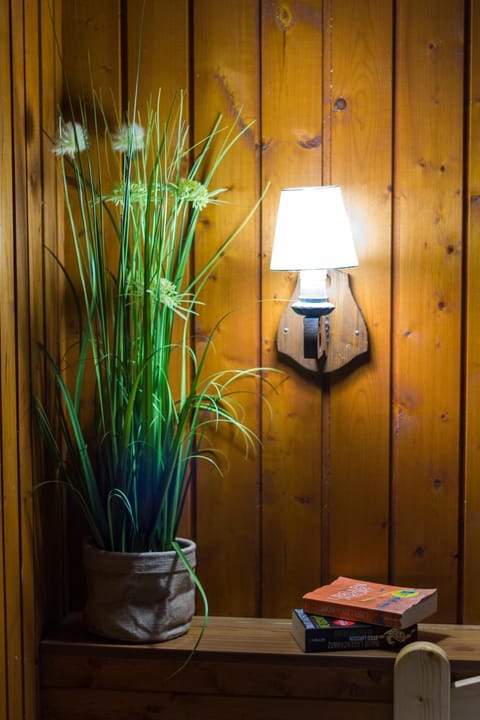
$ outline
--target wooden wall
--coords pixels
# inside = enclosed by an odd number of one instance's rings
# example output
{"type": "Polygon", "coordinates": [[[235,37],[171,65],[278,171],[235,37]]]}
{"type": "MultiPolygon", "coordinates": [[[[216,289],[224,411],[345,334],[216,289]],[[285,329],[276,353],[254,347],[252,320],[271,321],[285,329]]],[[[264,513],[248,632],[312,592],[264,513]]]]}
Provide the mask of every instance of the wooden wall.
{"type": "MultiPolygon", "coordinates": [[[[200,321],[202,331],[208,331],[225,308],[236,309],[218,335],[212,368],[262,365],[280,367],[287,374],[264,406],[257,395],[248,400],[249,420],[263,440],[257,456],[244,459],[242,449],[225,442],[229,465],[221,479],[211,470],[200,469],[190,526],[199,544],[200,572],[215,614],[286,616],[304,591],[340,573],[440,588],[439,620],[480,622],[480,605],[476,601],[480,500],[476,468],[479,440],[476,379],[480,353],[478,337],[478,199],[479,170],[478,1],[398,0],[305,0],[301,2],[196,0],[192,3],[146,0],[142,46],[141,100],[162,87],[167,97],[180,87],[187,89],[194,137],[202,137],[220,111],[229,119],[240,110],[241,122],[257,119],[253,129],[225,163],[216,181],[231,187],[229,208],[206,212],[198,248],[212,247],[241,219],[268,181],[272,184],[260,211],[225,258],[207,290],[200,321]],[[279,190],[283,185],[340,183],[353,226],[360,266],[351,271],[352,286],[369,328],[370,354],[366,363],[336,378],[310,377],[280,361],[275,348],[276,327],[297,277],[268,270],[279,190]]],[[[96,87],[111,88],[117,102],[128,102],[136,60],[142,0],[63,2],[64,56],[72,93],[88,90],[88,55],[96,87]]]]}
{"type": "MultiPolygon", "coordinates": [[[[286,617],[304,591],[339,574],[439,587],[439,620],[480,623],[480,489],[478,465],[480,448],[480,0],[175,0],[146,0],[142,48],[141,100],[163,86],[166,96],[186,87],[194,137],[202,136],[219,113],[257,121],[219,173],[218,185],[229,185],[230,206],[206,213],[200,243],[214,246],[248,210],[268,181],[271,186],[261,209],[229,253],[207,288],[200,328],[207,331],[226,308],[237,309],[219,333],[211,367],[269,365],[286,372],[266,407],[256,393],[248,398],[248,417],[263,440],[257,455],[244,459],[241,448],[225,442],[229,463],[222,478],[202,469],[185,529],[198,539],[200,571],[214,614],[286,617]],[[336,378],[311,377],[280,361],[274,348],[277,325],[297,276],[269,272],[270,252],[279,191],[283,185],[340,183],[353,226],[360,265],[349,274],[369,329],[370,353],[365,363],[336,378]]],[[[41,336],[55,342],[63,315],[55,313],[56,282],[42,256],[42,239],[52,246],[63,237],[57,214],[54,164],[41,131],[55,133],[55,89],[59,83],[47,0],[0,0],[1,107],[0,140],[0,461],[1,506],[0,519],[0,718],[33,716],[36,628],[48,613],[63,605],[62,577],[46,581],[42,563],[34,566],[29,488],[45,471],[31,444],[30,391],[39,387],[42,376],[34,342],[41,336]]],[[[96,87],[109,88],[118,102],[127,102],[136,57],[142,0],[68,0],[52,5],[73,93],[88,91],[87,54],[96,87]]],[[[47,558],[59,544],[56,531],[63,521],[46,505],[39,516],[50,527],[37,545],[47,558]]],[[[72,561],[69,576],[77,578],[80,570],[72,561]]]]}
{"type": "Polygon", "coordinates": [[[53,299],[54,287],[48,269],[43,267],[42,240],[55,244],[57,220],[55,169],[42,133],[42,128],[52,127],[55,121],[58,83],[53,40],[53,27],[59,16],[55,2],[31,0],[0,0],[0,377],[0,720],[36,718],[37,676],[37,653],[43,603],[38,576],[42,563],[36,563],[34,538],[42,539],[41,524],[35,521],[31,491],[35,478],[35,469],[42,461],[35,456],[30,424],[31,390],[39,391],[42,372],[35,346],[35,341],[45,336],[57,337],[53,299]]]}

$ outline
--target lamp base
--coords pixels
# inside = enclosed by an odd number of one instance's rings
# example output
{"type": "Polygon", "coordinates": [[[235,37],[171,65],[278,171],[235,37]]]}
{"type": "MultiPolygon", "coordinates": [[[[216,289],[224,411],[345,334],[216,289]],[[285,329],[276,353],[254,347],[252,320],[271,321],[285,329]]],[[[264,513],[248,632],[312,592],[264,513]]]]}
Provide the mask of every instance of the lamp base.
{"type": "MultiPolygon", "coordinates": [[[[291,309],[299,315],[303,316],[304,340],[304,359],[318,359],[321,354],[321,339],[320,324],[322,318],[327,316],[335,309],[335,305],[324,298],[317,299],[301,297],[291,305],[291,309]]],[[[328,337],[327,326],[325,332],[327,339],[328,337]]]]}
{"type": "MultiPolygon", "coordinates": [[[[277,346],[279,353],[287,356],[304,368],[311,371],[328,373],[337,370],[368,351],[368,334],[365,321],[351,291],[348,274],[338,270],[328,270],[329,283],[327,303],[335,308],[334,313],[330,310],[319,317],[317,336],[315,340],[318,355],[309,358],[304,356],[304,320],[293,307],[300,301],[300,279],[293,294],[281,318],[277,334],[277,346]]],[[[313,346],[313,339],[309,343],[313,346]]]]}
{"type": "Polygon", "coordinates": [[[327,315],[335,309],[335,305],[327,300],[326,298],[318,299],[305,298],[299,297],[299,299],[291,305],[292,310],[298,314],[308,318],[319,318],[325,315],[327,315]]]}

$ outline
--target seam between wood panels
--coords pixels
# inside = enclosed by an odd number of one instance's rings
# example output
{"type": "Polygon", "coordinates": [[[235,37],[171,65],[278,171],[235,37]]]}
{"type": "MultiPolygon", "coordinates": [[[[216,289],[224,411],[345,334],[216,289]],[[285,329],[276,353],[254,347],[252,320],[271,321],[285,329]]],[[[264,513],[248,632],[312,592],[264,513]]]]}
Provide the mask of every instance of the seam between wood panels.
{"type": "MultiPolygon", "coordinates": [[[[320,377],[321,393],[321,450],[322,454],[320,471],[321,475],[321,552],[320,556],[321,560],[320,577],[323,585],[330,580],[329,573],[329,537],[330,533],[329,518],[329,491],[331,476],[330,399],[330,391],[329,382],[322,373],[320,377]]],[[[333,0],[323,0],[323,29],[322,38],[323,86],[322,91],[324,100],[322,156],[322,184],[330,184],[332,179],[332,169],[331,165],[332,153],[331,143],[332,139],[333,75],[333,0]]]]}
{"type": "MultiPolygon", "coordinates": [[[[186,8],[187,18],[187,71],[188,93],[188,122],[190,130],[190,146],[194,144],[196,130],[195,121],[195,97],[196,93],[195,82],[195,76],[196,72],[195,63],[195,0],[187,0],[186,8]]],[[[191,500],[189,514],[190,512],[189,520],[192,538],[196,540],[198,531],[197,494],[197,482],[198,474],[197,470],[198,464],[193,466],[193,476],[189,491],[191,500]]],[[[195,317],[193,320],[193,331],[195,334],[195,317]]]]}
{"type": "MultiPolygon", "coordinates": [[[[20,577],[14,577],[9,584],[7,577],[7,558],[6,553],[7,541],[6,504],[5,499],[7,495],[5,484],[4,462],[2,456],[2,476],[0,480],[2,496],[2,551],[3,573],[3,630],[4,646],[4,687],[5,691],[4,706],[7,713],[15,708],[11,706],[15,701],[16,693],[12,691],[12,684],[17,688],[20,680],[22,697],[21,701],[23,717],[23,672],[20,658],[14,658],[9,650],[9,633],[10,621],[8,609],[11,583],[17,585],[17,590],[21,601],[20,577]],[[14,666],[16,660],[19,670],[17,675],[14,666]]],[[[11,215],[8,224],[11,234],[6,240],[7,251],[12,253],[11,264],[3,263],[4,273],[8,271],[12,273],[11,283],[14,303],[16,292],[16,265],[14,253],[14,243],[16,224],[16,216],[15,193],[16,188],[14,135],[15,131],[13,74],[13,33],[12,14],[13,10],[11,0],[6,0],[5,5],[7,16],[8,38],[8,61],[9,65],[3,75],[8,79],[6,85],[6,93],[9,110],[9,118],[10,124],[4,137],[10,146],[9,166],[11,183],[10,193],[11,197],[10,209],[11,215]]],[[[15,385],[13,393],[16,405],[14,421],[16,426],[16,414],[18,410],[18,381],[16,365],[17,345],[17,339],[16,318],[9,318],[8,324],[14,324],[13,334],[14,348],[0,348],[2,354],[13,350],[14,360],[13,380],[15,385]]],[[[4,432],[5,423],[1,417],[0,438],[2,447],[0,451],[3,456],[4,432]]],[[[18,442],[13,453],[15,457],[15,464],[18,469],[18,442]]],[[[0,400],[3,395],[3,389],[1,381],[6,379],[0,375],[0,400]]],[[[18,475],[13,480],[18,497],[18,475]]],[[[18,526],[20,509],[17,505],[17,524],[18,526]]],[[[19,642],[22,643],[22,628],[20,628],[19,642]]],[[[9,425],[13,421],[10,416],[5,424],[9,425]]],[[[21,11],[23,19],[23,0],[22,1],[21,11]]],[[[22,614],[20,609],[20,622],[22,622],[22,614]]],[[[19,537],[17,532],[16,540],[18,544],[19,537]]],[[[3,413],[3,399],[1,403],[3,413]]]]}
{"type": "Polygon", "coordinates": [[[472,74],[471,70],[472,30],[471,25],[473,0],[464,0],[464,46],[463,133],[462,164],[463,169],[462,186],[462,263],[461,276],[462,280],[461,297],[461,328],[460,365],[461,369],[460,382],[459,435],[459,452],[458,463],[459,471],[458,510],[458,541],[457,592],[457,622],[464,623],[465,541],[466,461],[466,414],[467,404],[466,400],[467,384],[467,309],[468,287],[468,259],[470,216],[469,198],[470,194],[470,154],[471,148],[470,137],[471,119],[470,110],[472,74]]]}
{"type": "MultiPolygon", "coordinates": [[[[256,577],[255,610],[258,617],[263,617],[263,476],[264,458],[263,447],[261,443],[258,449],[257,478],[257,535],[258,539],[256,561],[256,577]]],[[[257,76],[258,137],[257,158],[257,185],[260,194],[263,190],[264,169],[263,164],[263,97],[262,93],[263,83],[263,47],[262,43],[263,33],[263,5],[262,0],[258,0],[257,9],[257,47],[258,51],[257,76]]],[[[257,291],[259,300],[258,307],[257,327],[260,340],[257,351],[257,365],[262,367],[263,327],[263,275],[262,271],[263,245],[263,214],[261,205],[258,215],[258,250],[257,291]]],[[[261,396],[257,402],[257,411],[259,435],[260,439],[264,440],[265,425],[263,417],[263,410],[261,396]]]]}
{"type": "Polygon", "coordinates": [[[392,151],[391,168],[391,193],[392,201],[390,235],[390,371],[389,382],[390,386],[389,439],[389,456],[388,471],[389,477],[388,560],[388,570],[387,581],[392,584],[396,578],[395,567],[395,538],[397,531],[395,509],[396,483],[394,459],[394,436],[396,404],[395,391],[395,291],[396,284],[395,257],[397,233],[396,174],[397,148],[397,113],[398,59],[397,50],[399,46],[398,39],[398,14],[397,0],[392,0],[392,119],[391,142],[392,151]]]}

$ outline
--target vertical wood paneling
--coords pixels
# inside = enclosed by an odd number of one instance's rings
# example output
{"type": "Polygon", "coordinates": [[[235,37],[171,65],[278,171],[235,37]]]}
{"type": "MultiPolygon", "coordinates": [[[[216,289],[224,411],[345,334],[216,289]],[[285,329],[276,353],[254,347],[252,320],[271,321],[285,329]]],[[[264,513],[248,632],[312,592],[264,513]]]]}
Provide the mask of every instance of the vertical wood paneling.
{"type": "MultiPolygon", "coordinates": [[[[42,175],[40,134],[42,129],[40,70],[43,66],[39,13],[47,12],[47,3],[28,0],[19,3],[2,0],[0,4],[0,100],[2,108],[0,131],[0,291],[2,301],[0,305],[0,488],[2,501],[0,508],[0,718],[36,718],[37,698],[36,661],[38,637],[36,617],[37,589],[33,549],[34,522],[31,501],[33,465],[30,406],[32,342],[32,331],[42,331],[42,283],[41,260],[37,250],[42,244],[42,175]],[[36,278],[31,281],[36,259],[36,278]]],[[[53,72],[47,76],[42,95],[45,106],[54,101],[55,79],[53,72]]],[[[51,191],[57,192],[52,182],[51,191]]]]}
{"type": "MultiPolygon", "coordinates": [[[[89,132],[93,134],[93,88],[101,99],[108,122],[114,126],[121,108],[122,95],[121,48],[121,0],[109,0],[99,3],[94,0],[77,0],[72,3],[63,3],[61,61],[64,71],[64,88],[62,102],[62,112],[67,119],[72,117],[72,108],[76,121],[80,119],[77,103],[82,102],[89,113],[89,132]]],[[[77,609],[84,605],[84,578],[82,573],[81,542],[84,532],[84,527],[74,506],[69,514],[68,521],[70,528],[69,534],[68,565],[80,568],[78,573],[68,573],[68,592],[70,596],[70,605],[77,609]]],[[[72,362],[71,349],[77,347],[77,331],[76,315],[68,292],[65,288],[64,312],[60,320],[64,336],[61,340],[63,350],[70,348],[69,362],[72,362]]],[[[59,243],[59,255],[70,269],[75,268],[76,263],[70,228],[70,222],[66,219],[64,234],[59,243]]],[[[88,418],[94,410],[93,389],[90,402],[84,401],[83,410],[88,418]]],[[[116,244],[111,242],[112,256],[116,244]]],[[[72,271],[72,277],[76,278],[76,273],[72,271]]],[[[103,167],[105,177],[109,177],[103,167]]]]}
{"type": "Polygon", "coordinates": [[[5,78],[1,94],[6,106],[0,152],[2,159],[2,173],[0,205],[3,216],[1,223],[2,249],[0,287],[2,302],[0,306],[0,358],[2,473],[3,547],[4,573],[5,631],[4,635],[7,677],[5,703],[7,717],[23,716],[22,669],[22,649],[21,642],[22,620],[20,564],[21,551],[19,519],[19,485],[17,433],[18,422],[17,387],[17,362],[15,328],[16,323],[15,310],[15,219],[20,222],[24,219],[15,217],[18,206],[14,192],[17,177],[14,161],[18,163],[18,172],[22,174],[24,159],[21,154],[14,156],[15,150],[20,150],[21,130],[15,123],[18,110],[12,94],[16,85],[24,87],[23,68],[22,9],[17,6],[16,10],[11,6],[9,19],[7,7],[5,12],[6,29],[10,31],[10,38],[6,37],[5,78]]]}
{"type": "Polygon", "coordinates": [[[0,717],[7,718],[9,711],[9,695],[12,690],[9,661],[11,649],[8,630],[11,607],[11,584],[15,579],[9,577],[8,561],[6,555],[11,542],[8,533],[12,531],[7,521],[8,499],[8,472],[12,462],[9,456],[9,443],[12,439],[12,427],[2,419],[15,412],[15,401],[8,394],[8,387],[14,388],[7,364],[6,352],[12,339],[13,324],[10,317],[13,305],[12,296],[12,246],[13,228],[12,127],[11,92],[10,57],[11,48],[10,29],[10,0],[0,0],[0,60],[3,71],[0,75],[0,101],[3,109],[0,127],[0,153],[2,160],[0,167],[0,236],[1,240],[0,289],[2,300],[0,307],[0,372],[1,414],[2,420],[0,449],[1,469],[0,481],[2,502],[0,516],[0,575],[2,591],[0,601],[1,620],[4,631],[1,635],[0,652],[0,717]]]}
{"type": "MultiPolygon", "coordinates": [[[[16,679],[16,704],[21,702],[14,714],[23,718],[34,718],[36,713],[36,695],[37,687],[35,673],[38,634],[36,624],[36,589],[34,583],[34,565],[32,528],[33,508],[31,501],[33,477],[31,425],[30,421],[32,336],[30,331],[42,329],[33,320],[29,323],[31,293],[41,289],[40,282],[30,287],[30,238],[42,238],[41,205],[41,124],[39,68],[40,60],[39,3],[26,0],[23,8],[17,4],[12,9],[12,31],[13,103],[14,123],[13,144],[14,154],[15,222],[14,243],[16,287],[15,309],[16,355],[17,432],[18,472],[17,478],[12,478],[16,486],[19,527],[17,559],[18,565],[19,593],[13,625],[17,634],[16,643],[20,653],[14,657],[18,668],[16,679]]],[[[51,95],[45,92],[45,102],[51,95]]]]}
{"type": "Polygon", "coordinates": [[[178,0],[173,3],[166,0],[130,0],[127,5],[126,21],[128,40],[127,49],[122,54],[122,64],[127,66],[124,70],[128,78],[129,89],[128,100],[131,106],[133,102],[133,91],[135,86],[137,66],[138,46],[141,41],[141,52],[138,97],[138,108],[144,112],[149,99],[156,101],[158,90],[161,89],[163,108],[167,111],[175,94],[183,89],[187,91],[187,108],[188,106],[189,72],[189,36],[190,20],[188,10],[188,0],[178,0]],[[143,23],[142,27],[142,9],[143,5],[143,23]]]}
{"type": "MultiPolygon", "coordinates": [[[[199,543],[199,569],[215,614],[288,616],[303,592],[330,575],[349,574],[439,587],[441,621],[457,619],[457,592],[463,594],[464,620],[480,622],[478,560],[480,497],[478,489],[480,321],[480,3],[466,0],[468,24],[464,24],[464,0],[364,0],[307,0],[187,1],[147,0],[143,43],[140,103],[161,86],[169,96],[186,87],[194,135],[201,138],[221,111],[227,125],[241,108],[241,122],[256,119],[254,129],[243,138],[216,178],[231,204],[206,212],[198,236],[198,262],[245,216],[268,180],[272,184],[260,211],[224,258],[207,289],[198,331],[207,333],[224,310],[239,308],[218,333],[209,369],[270,365],[287,372],[276,394],[269,393],[271,415],[259,402],[257,386],[248,401],[248,421],[262,436],[262,450],[246,460],[237,442],[225,437],[220,443],[229,458],[224,478],[201,468],[192,508],[192,529],[199,543]],[[351,273],[353,289],[369,326],[371,352],[365,363],[325,382],[284,364],[275,351],[277,324],[297,277],[268,270],[279,189],[287,185],[340,183],[353,226],[360,263],[351,273]],[[458,536],[464,522],[463,586],[457,583],[458,536]],[[459,503],[464,435],[465,505],[459,503]],[[464,147],[464,121],[470,130],[464,147]]],[[[56,203],[54,165],[46,139],[40,144],[40,127],[54,132],[55,55],[48,8],[45,0],[0,0],[0,100],[3,108],[0,129],[0,404],[1,509],[0,514],[0,718],[34,716],[35,589],[24,498],[32,482],[28,376],[38,388],[43,369],[32,347],[42,331],[55,340],[65,320],[52,267],[42,267],[41,239],[55,247],[56,203]]],[[[63,1],[62,45],[73,96],[91,94],[87,52],[95,86],[126,103],[135,63],[141,0],[63,1]]],[[[79,555],[71,555],[69,572],[73,592],[81,598],[79,555]]],[[[59,541],[50,521],[51,545],[59,541]]],[[[60,249],[64,236],[58,221],[60,249]]]]}
{"type": "MultiPolygon", "coordinates": [[[[141,43],[140,70],[138,81],[137,107],[141,117],[145,117],[149,102],[155,103],[160,92],[160,115],[163,121],[167,116],[172,103],[180,91],[184,91],[185,122],[189,123],[190,88],[189,84],[190,58],[189,36],[190,22],[187,0],[179,0],[173,3],[168,0],[150,0],[144,4],[142,0],[136,0],[127,5],[127,52],[122,54],[122,66],[128,61],[128,67],[123,69],[128,78],[127,96],[123,103],[132,107],[137,79],[137,59],[139,42],[141,43]]],[[[191,503],[184,513],[179,532],[180,537],[192,537],[191,503]]],[[[171,373],[175,372],[176,368],[172,366],[171,373]]],[[[189,142],[193,144],[193,137],[189,142]]]]}
{"type": "MultiPolygon", "coordinates": [[[[235,442],[221,441],[230,465],[223,478],[200,468],[191,526],[199,543],[200,570],[216,613],[286,615],[306,588],[340,573],[439,585],[446,619],[455,614],[460,417],[460,365],[462,262],[463,3],[370,0],[360,5],[352,0],[306,0],[300,3],[255,1],[224,3],[214,0],[173,4],[148,0],[142,41],[141,102],[161,86],[170,94],[187,86],[193,129],[198,139],[208,130],[219,110],[228,122],[241,107],[241,121],[257,118],[256,127],[239,145],[216,179],[231,188],[229,213],[206,211],[198,239],[198,262],[244,216],[267,181],[272,183],[259,215],[224,259],[208,289],[198,331],[208,332],[223,309],[245,306],[223,325],[217,337],[210,369],[265,364],[287,371],[277,394],[270,397],[271,415],[252,397],[247,417],[262,436],[261,455],[245,460],[235,442]],[[340,183],[353,226],[361,266],[349,273],[370,331],[370,354],[363,365],[323,381],[284,364],[275,351],[277,324],[297,277],[268,270],[279,189],[287,185],[340,183]]],[[[65,7],[64,40],[77,91],[85,90],[80,59],[90,50],[97,85],[112,85],[118,98],[125,78],[132,87],[142,2],[131,0],[122,5],[78,1],[65,7]],[[120,47],[118,36],[121,26],[127,31],[120,47]]],[[[475,288],[473,263],[470,287],[475,288]]]]}
{"type": "Polygon", "coordinates": [[[341,185],[352,226],[360,267],[348,271],[355,296],[367,320],[370,350],[367,362],[353,372],[332,381],[328,399],[330,450],[331,461],[328,478],[329,540],[327,571],[330,578],[343,575],[384,580],[388,577],[390,385],[390,326],[391,260],[392,107],[393,25],[392,6],[380,0],[370,0],[360,3],[350,0],[333,0],[331,23],[331,86],[328,97],[331,116],[330,183],[341,185]]]}
{"type": "MultiPolygon", "coordinates": [[[[71,118],[70,97],[74,112],[78,113],[78,102],[83,101],[89,112],[93,106],[92,89],[96,91],[101,98],[109,122],[115,123],[117,110],[121,109],[121,91],[122,87],[121,64],[121,0],[105,0],[101,3],[97,3],[93,0],[74,0],[76,1],[63,3],[61,62],[63,66],[65,86],[63,94],[62,111],[67,119],[71,118]]],[[[66,242],[65,255],[68,263],[69,244],[66,242]]]]}
{"type": "Polygon", "coordinates": [[[403,0],[397,4],[395,178],[394,332],[393,337],[394,360],[393,505],[393,579],[399,582],[437,586],[439,590],[439,609],[442,619],[456,620],[458,529],[461,303],[462,271],[462,152],[463,128],[463,1],[443,2],[403,0]]]}
{"type": "MultiPolygon", "coordinates": [[[[257,597],[258,569],[258,509],[259,455],[246,457],[242,440],[230,432],[212,434],[212,445],[226,455],[218,457],[224,473],[222,478],[207,462],[199,466],[196,499],[196,531],[199,548],[199,572],[210,599],[212,614],[254,615],[258,612],[257,597]]],[[[258,86],[259,58],[257,0],[197,0],[193,6],[193,129],[196,142],[205,136],[220,112],[224,117],[223,126],[229,126],[238,114],[237,129],[259,117],[258,86]]],[[[257,215],[226,252],[216,270],[206,284],[196,330],[198,337],[209,335],[221,316],[228,313],[216,334],[213,351],[209,356],[206,373],[258,366],[259,309],[258,288],[259,219],[257,215]]],[[[247,131],[216,173],[212,187],[225,187],[229,189],[221,198],[229,204],[207,207],[200,222],[195,260],[201,266],[220,244],[243,219],[254,205],[259,194],[258,160],[259,122],[247,131]]],[[[246,410],[245,421],[258,433],[258,383],[246,382],[241,400],[246,410]]]]}
{"type": "Polygon", "coordinates": [[[480,485],[479,480],[480,454],[480,4],[479,0],[471,0],[470,21],[470,45],[471,51],[469,63],[468,127],[469,131],[466,151],[467,173],[467,284],[466,307],[466,381],[465,486],[465,544],[463,621],[467,623],[479,623],[480,611],[478,599],[480,595],[480,559],[478,550],[480,546],[480,485]]]}
{"type": "Polygon", "coordinates": [[[303,3],[285,2],[262,2],[262,106],[263,178],[272,185],[262,207],[262,299],[262,364],[278,367],[287,374],[276,395],[271,398],[272,415],[265,413],[262,482],[262,609],[264,616],[288,616],[292,605],[297,605],[305,588],[319,584],[321,569],[321,541],[322,395],[318,377],[308,377],[281,362],[277,356],[275,339],[278,323],[297,281],[297,274],[273,273],[269,268],[279,194],[282,187],[322,184],[323,85],[322,0],[309,0],[303,3]]]}
{"type": "MultiPolygon", "coordinates": [[[[61,0],[50,3],[42,1],[39,6],[40,25],[34,20],[33,26],[40,35],[41,55],[39,63],[34,56],[29,59],[29,73],[39,72],[40,115],[38,122],[38,135],[27,151],[32,154],[39,153],[41,165],[41,187],[36,190],[40,192],[41,214],[41,235],[32,227],[28,250],[29,258],[30,300],[31,374],[32,392],[37,396],[46,395],[51,387],[51,378],[45,371],[44,359],[37,343],[43,339],[51,349],[58,348],[64,325],[64,305],[59,303],[59,286],[57,270],[53,261],[44,251],[44,245],[57,254],[63,237],[63,202],[59,200],[61,190],[56,173],[58,165],[56,158],[51,152],[51,139],[58,129],[58,109],[61,100],[62,74],[55,39],[61,44],[62,33],[61,18],[62,13],[61,0]]],[[[44,627],[58,622],[65,615],[66,603],[64,562],[64,510],[62,497],[56,488],[45,488],[34,494],[35,508],[34,547],[37,581],[37,610],[40,624],[44,627]]],[[[50,469],[46,461],[38,436],[34,434],[31,459],[36,472],[34,480],[39,482],[48,478],[50,469]]]]}

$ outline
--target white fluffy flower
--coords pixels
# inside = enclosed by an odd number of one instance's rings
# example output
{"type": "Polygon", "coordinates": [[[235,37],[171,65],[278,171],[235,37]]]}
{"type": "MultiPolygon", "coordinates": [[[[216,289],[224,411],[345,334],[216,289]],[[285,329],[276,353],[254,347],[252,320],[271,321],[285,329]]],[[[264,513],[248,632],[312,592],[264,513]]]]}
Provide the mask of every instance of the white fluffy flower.
{"type": "Polygon", "coordinates": [[[112,137],[112,146],[114,150],[124,153],[127,152],[136,152],[142,150],[144,147],[144,137],[145,133],[144,128],[136,123],[128,125],[125,123],[120,126],[112,137]]]}
{"type": "Polygon", "coordinates": [[[52,151],[55,155],[67,155],[72,158],[78,152],[85,151],[89,145],[87,130],[79,123],[69,121],[65,123],[60,119],[59,126],[59,133],[52,151]]]}

